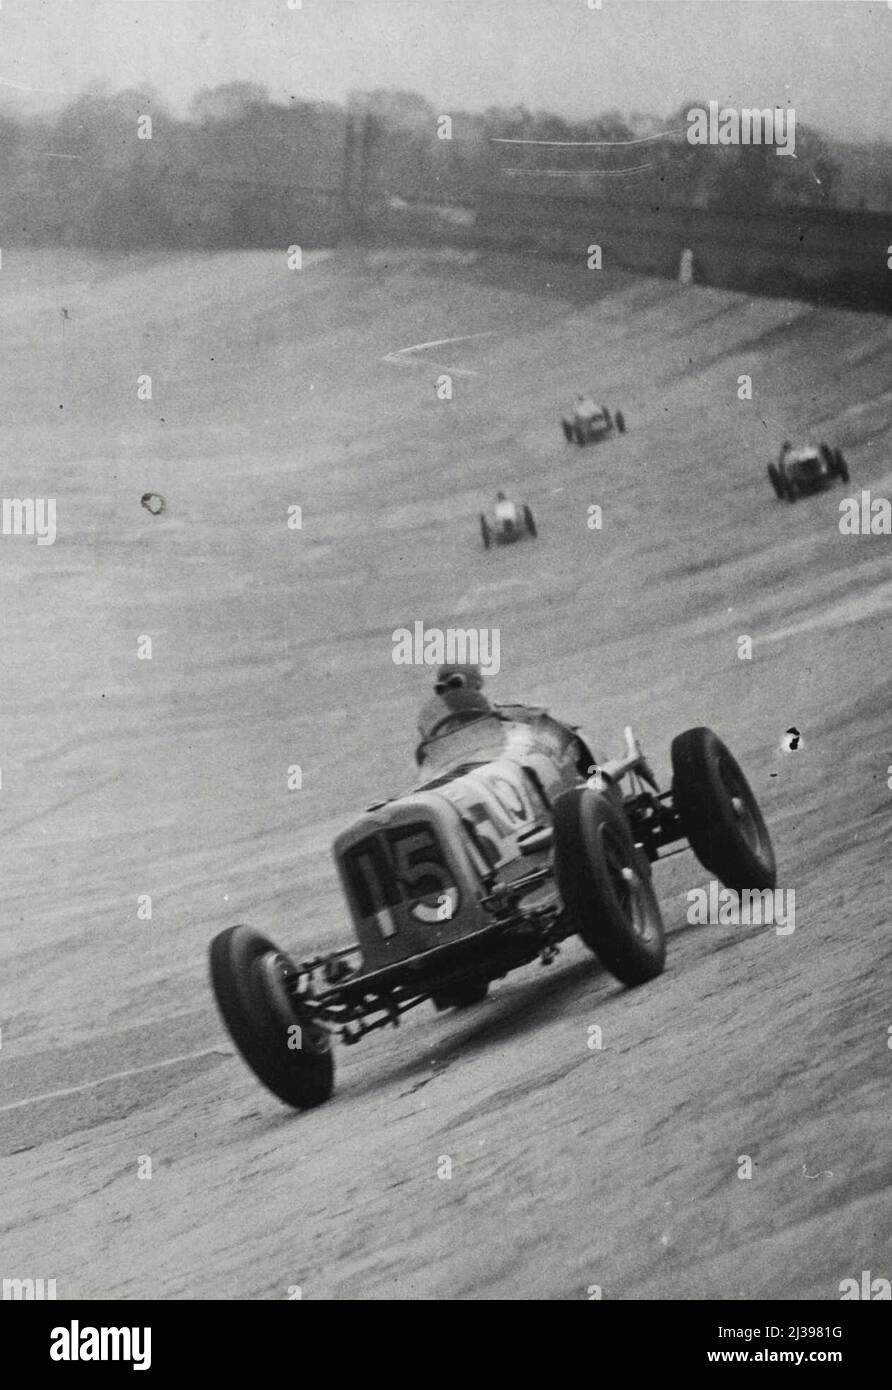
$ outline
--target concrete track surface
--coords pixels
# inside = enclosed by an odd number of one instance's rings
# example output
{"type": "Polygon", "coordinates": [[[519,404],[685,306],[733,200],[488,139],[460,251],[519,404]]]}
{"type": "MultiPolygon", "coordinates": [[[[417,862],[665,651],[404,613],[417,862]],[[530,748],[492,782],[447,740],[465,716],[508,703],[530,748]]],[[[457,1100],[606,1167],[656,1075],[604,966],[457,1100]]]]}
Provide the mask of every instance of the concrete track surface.
{"type": "Polygon", "coordinates": [[[890,1241],[889,734],[892,537],[840,535],[838,505],[844,495],[892,495],[892,320],[631,277],[440,252],[340,252],[289,271],[284,252],[113,262],[3,250],[3,496],[57,498],[57,542],[0,537],[2,926],[0,930],[0,1275],[55,1278],[59,1297],[288,1298],[463,1298],[609,1298],[838,1298],[841,1278],[892,1274],[890,1241]],[[775,837],[782,888],[795,890],[795,928],[688,926],[686,892],[709,878],[687,854],[656,871],[670,941],[665,975],[631,993],[605,974],[580,943],[495,985],[483,1006],[460,1014],[418,1009],[400,1027],[338,1052],[338,1090],[325,1108],[292,1115],[260,1087],[235,1053],[214,1011],[205,969],[208,940],[225,925],[246,920],[298,953],[350,940],[328,846],[356,811],[410,782],[414,721],[431,673],[393,665],[391,633],[420,619],[430,626],[499,627],[502,665],[491,696],[538,701],[585,726],[596,748],[614,753],[629,722],[664,778],[672,735],[700,722],[716,727],[746,767],[775,837]],[[853,482],[792,506],[775,501],[765,472],[782,439],[826,437],[846,451],[853,482]],[[501,485],[533,505],[540,539],[484,553],[476,517],[501,485]],[[563,442],[559,415],[584,387],[626,414],[628,433],[582,451],[563,442]],[[149,489],[166,498],[160,517],[139,506],[149,489]],[[152,375],[152,400],[137,400],[139,374],[152,375]],[[441,374],[452,375],[453,399],[437,399],[441,374]],[[302,766],[302,790],[287,790],[290,765],[302,766]],[[753,400],[738,399],[739,376],[752,376],[753,400]],[[802,734],[797,752],[781,747],[789,726],[802,734]],[[588,528],[590,504],[603,507],[603,529],[588,528]],[[737,658],[741,635],[753,637],[752,661],[737,658]]]}

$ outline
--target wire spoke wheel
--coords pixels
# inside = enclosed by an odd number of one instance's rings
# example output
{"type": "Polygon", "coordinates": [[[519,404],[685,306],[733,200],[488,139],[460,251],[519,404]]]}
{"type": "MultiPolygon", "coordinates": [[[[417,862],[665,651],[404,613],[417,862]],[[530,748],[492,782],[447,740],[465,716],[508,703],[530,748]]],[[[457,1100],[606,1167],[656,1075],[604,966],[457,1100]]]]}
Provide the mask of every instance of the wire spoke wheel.
{"type": "Polygon", "coordinates": [[[776,881],[776,862],[770,835],[755,796],[744,773],[726,745],[710,729],[701,727],[685,731],[673,740],[671,753],[673,770],[673,803],[684,833],[701,864],[717,876],[725,886],[736,891],[774,889],[776,881]]]}
{"type": "Polygon", "coordinates": [[[665,966],[665,941],[663,925],[646,857],[636,848],[623,806],[615,795],[601,793],[583,785],[566,792],[555,801],[555,872],[564,906],[580,936],[610,972],[627,985],[634,986],[654,978],[665,966]]]}

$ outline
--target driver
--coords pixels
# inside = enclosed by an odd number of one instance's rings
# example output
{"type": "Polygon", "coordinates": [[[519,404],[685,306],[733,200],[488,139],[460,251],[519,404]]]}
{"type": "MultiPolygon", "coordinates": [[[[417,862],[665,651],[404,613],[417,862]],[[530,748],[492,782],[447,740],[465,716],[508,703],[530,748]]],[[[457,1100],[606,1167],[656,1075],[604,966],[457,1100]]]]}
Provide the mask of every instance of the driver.
{"type": "Polygon", "coordinates": [[[495,510],[495,516],[497,521],[501,523],[509,523],[512,525],[517,525],[517,509],[516,504],[508,499],[503,491],[498,491],[496,495],[495,510]]]}
{"type": "Polygon", "coordinates": [[[446,664],[438,667],[434,687],[435,697],[425,703],[419,715],[418,726],[419,739],[415,755],[418,765],[424,764],[429,743],[475,721],[489,717],[510,722],[527,722],[538,725],[544,718],[552,728],[563,730],[577,760],[577,769],[583,777],[592,771],[592,755],[575,727],[552,720],[543,708],[524,704],[492,705],[483,693],[483,674],[479,664],[446,664]]]}
{"type": "Polygon", "coordinates": [[[464,688],[474,691],[482,691],[483,685],[483,677],[481,667],[475,663],[441,665],[438,669],[434,686],[435,693],[439,695],[444,694],[446,690],[458,690],[464,688]]]}
{"type": "Polygon", "coordinates": [[[495,711],[481,690],[463,686],[446,688],[423,706],[418,718],[418,730],[419,740],[416,750],[416,761],[420,764],[425,761],[427,746],[431,741],[453,733],[464,725],[494,715],[495,711]]]}
{"type": "Polygon", "coordinates": [[[578,395],[575,400],[574,407],[574,412],[576,420],[580,423],[586,423],[599,414],[599,408],[590,396],[578,395]]]}

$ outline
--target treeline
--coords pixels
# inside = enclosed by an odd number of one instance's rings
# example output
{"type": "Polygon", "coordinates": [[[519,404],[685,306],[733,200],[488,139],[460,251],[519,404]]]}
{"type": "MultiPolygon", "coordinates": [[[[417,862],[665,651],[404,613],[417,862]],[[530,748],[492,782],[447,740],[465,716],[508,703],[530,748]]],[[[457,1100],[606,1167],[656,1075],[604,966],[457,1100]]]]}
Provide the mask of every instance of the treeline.
{"type": "MultiPolygon", "coordinates": [[[[362,225],[362,210],[397,200],[473,206],[481,191],[497,184],[535,190],[576,187],[598,196],[712,208],[764,210],[787,205],[835,205],[844,182],[832,144],[816,132],[797,127],[795,160],[761,147],[691,147],[684,138],[686,109],[707,103],[692,101],[667,121],[610,113],[586,122],[569,122],[547,112],[494,108],[478,112],[440,112],[416,94],[393,91],[356,94],[344,105],[315,102],[275,103],[260,86],[238,82],[200,94],[185,117],[174,117],[152,92],[84,95],[51,115],[33,119],[0,114],[0,244],[80,245],[114,252],[153,247],[204,248],[281,246],[286,239],[308,245],[330,242],[362,225]]],[[[845,201],[864,206],[870,194],[847,181],[845,201]]]]}
{"type": "Polygon", "coordinates": [[[345,114],[338,106],[315,103],[271,104],[263,90],[241,85],[201,94],[187,119],[175,119],[151,93],[125,92],[112,96],[83,96],[49,117],[19,121],[7,114],[0,117],[0,175],[3,191],[0,226],[3,242],[80,246],[117,251],[156,247],[205,248],[274,246],[304,230],[307,245],[331,240],[339,229],[338,180],[343,177],[345,114]]]}

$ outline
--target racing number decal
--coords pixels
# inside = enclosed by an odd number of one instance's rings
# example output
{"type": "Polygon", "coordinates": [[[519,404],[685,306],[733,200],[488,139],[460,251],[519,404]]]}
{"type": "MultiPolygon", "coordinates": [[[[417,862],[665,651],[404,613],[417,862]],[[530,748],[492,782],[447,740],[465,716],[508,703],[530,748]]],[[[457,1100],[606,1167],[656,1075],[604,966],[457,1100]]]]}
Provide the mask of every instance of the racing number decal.
{"type": "Polygon", "coordinates": [[[457,909],[459,897],[457,888],[451,883],[448,869],[441,859],[435,842],[427,829],[423,828],[411,833],[390,832],[390,844],[393,852],[396,875],[406,898],[411,904],[410,913],[415,919],[425,923],[435,923],[450,920],[457,909]],[[423,900],[433,898],[433,903],[423,900]]]}
{"type": "Polygon", "coordinates": [[[356,856],[355,862],[370,898],[371,912],[378,924],[381,934],[385,939],[396,934],[396,924],[391,910],[386,901],[376,866],[370,854],[360,854],[356,856]]]}
{"type": "Polygon", "coordinates": [[[471,774],[467,779],[482,795],[482,799],[467,805],[467,813],[474,822],[477,838],[493,868],[516,856],[516,829],[530,818],[530,811],[522,788],[498,773],[485,776],[471,774]]]}
{"type": "Polygon", "coordinates": [[[492,774],[486,777],[485,781],[488,788],[512,822],[520,823],[527,819],[527,808],[519,787],[514,785],[504,776],[492,774]]]}
{"type": "Polygon", "coordinates": [[[457,912],[460,896],[451,872],[444,859],[435,835],[427,824],[417,823],[372,834],[347,853],[345,861],[362,917],[375,919],[382,938],[392,938],[399,929],[399,908],[406,908],[412,918],[425,924],[438,924],[452,920],[457,912]]]}

